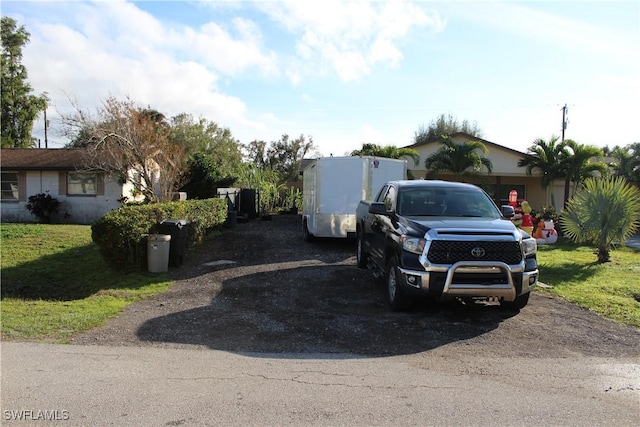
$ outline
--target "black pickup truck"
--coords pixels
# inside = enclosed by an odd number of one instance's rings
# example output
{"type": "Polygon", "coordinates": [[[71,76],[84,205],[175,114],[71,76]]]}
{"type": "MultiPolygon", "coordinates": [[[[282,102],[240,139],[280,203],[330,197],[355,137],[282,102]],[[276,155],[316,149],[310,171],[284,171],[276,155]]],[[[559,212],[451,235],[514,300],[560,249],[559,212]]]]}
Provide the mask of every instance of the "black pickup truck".
{"type": "Polygon", "coordinates": [[[512,206],[504,206],[500,209],[482,189],[471,184],[430,180],[391,181],[384,185],[373,202],[361,201],[356,210],[357,267],[372,269],[375,275],[385,277],[389,305],[394,310],[406,310],[417,296],[437,299],[488,300],[510,308],[521,309],[528,303],[530,292],[537,283],[539,273],[536,258],[537,245],[535,240],[508,220],[514,215],[512,206]]]}

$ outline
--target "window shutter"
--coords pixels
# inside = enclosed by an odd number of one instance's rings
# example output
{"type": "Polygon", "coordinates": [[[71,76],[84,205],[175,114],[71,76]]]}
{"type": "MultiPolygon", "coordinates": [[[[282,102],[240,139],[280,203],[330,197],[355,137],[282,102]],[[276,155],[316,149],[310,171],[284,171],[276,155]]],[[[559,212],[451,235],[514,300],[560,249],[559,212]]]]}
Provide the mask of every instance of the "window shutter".
{"type": "Polygon", "coordinates": [[[100,173],[98,173],[96,179],[97,182],[96,185],[97,186],[96,191],[97,195],[104,195],[105,193],[105,179],[104,174],[100,173]]]}
{"type": "Polygon", "coordinates": [[[67,173],[65,172],[60,172],[59,175],[59,192],[58,190],[59,195],[67,195],[67,173]]]}
{"type": "Polygon", "coordinates": [[[27,192],[26,185],[26,173],[25,171],[21,171],[17,173],[18,177],[18,200],[21,201],[26,201],[27,197],[26,192],[27,192]]]}

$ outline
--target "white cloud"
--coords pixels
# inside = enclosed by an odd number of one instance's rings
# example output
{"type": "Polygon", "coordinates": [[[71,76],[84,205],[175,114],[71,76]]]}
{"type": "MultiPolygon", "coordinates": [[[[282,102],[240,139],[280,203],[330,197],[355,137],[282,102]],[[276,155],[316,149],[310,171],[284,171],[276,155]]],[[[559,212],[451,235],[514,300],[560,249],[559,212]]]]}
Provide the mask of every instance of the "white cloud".
{"type": "Polygon", "coordinates": [[[260,29],[251,21],[244,19],[236,18],[233,22],[234,27],[240,37],[236,38],[217,24],[213,22],[208,23],[201,28],[199,32],[193,29],[187,29],[187,35],[184,39],[185,45],[182,54],[187,50],[200,59],[208,66],[226,75],[236,75],[250,68],[255,68],[267,75],[277,74],[277,59],[274,52],[262,53],[260,29]]]}
{"type": "Polygon", "coordinates": [[[296,82],[299,82],[300,76],[317,75],[327,75],[332,69],[344,81],[358,80],[362,75],[369,74],[373,65],[379,63],[394,67],[402,60],[402,54],[398,46],[415,26],[426,26],[439,31],[444,24],[436,12],[427,13],[422,7],[410,2],[399,1],[381,2],[357,1],[341,1],[305,2],[286,0],[288,1],[259,3],[265,12],[292,33],[300,35],[295,46],[298,58],[293,59],[292,67],[296,69],[296,82]]]}
{"type": "MultiPolygon", "coordinates": [[[[264,129],[265,124],[249,119],[246,104],[237,97],[223,94],[217,84],[221,76],[235,76],[253,68],[264,74],[277,74],[276,55],[271,52],[263,52],[260,30],[251,20],[237,18],[231,22],[231,32],[212,22],[197,28],[170,26],[128,2],[114,2],[80,3],[61,3],[55,17],[45,17],[51,24],[35,20],[27,25],[32,41],[25,47],[23,63],[29,71],[29,80],[36,93],[47,92],[52,100],[48,118],[55,124],[58,112],[68,113],[73,109],[69,99],[76,100],[81,109],[94,110],[108,95],[123,99],[126,95],[143,106],[149,105],[170,116],[183,112],[206,116],[225,126],[232,128],[264,129]]],[[[49,133],[55,141],[56,128],[49,133]]],[[[36,123],[36,134],[42,126],[36,123]]]]}
{"type": "MultiPolygon", "coordinates": [[[[423,119],[416,111],[433,114],[451,109],[454,114],[468,113],[482,126],[488,140],[523,150],[533,139],[559,133],[559,102],[571,103],[568,136],[582,143],[627,141],[638,96],[637,58],[631,24],[620,27],[594,18],[551,14],[572,9],[555,5],[478,2],[433,3],[420,1],[347,1],[305,2],[288,0],[261,2],[214,2],[208,7],[184,3],[186,19],[192,18],[193,8],[199,8],[196,21],[180,21],[181,16],[162,18],[143,11],[141,4],[122,1],[40,2],[17,7],[12,15],[31,32],[31,41],[22,53],[35,93],[49,92],[53,105],[48,118],[55,120],[55,109],[70,110],[69,98],[77,99],[80,106],[94,111],[100,100],[112,95],[120,98],[127,95],[144,106],[149,105],[170,116],[183,112],[212,119],[231,130],[243,143],[253,139],[276,140],[284,133],[312,135],[325,154],[341,155],[369,142],[402,146],[410,144],[415,126],[423,119]],[[447,76],[425,65],[422,41],[445,27],[445,21],[429,7],[436,7],[457,26],[438,35],[438,46],[454,46],[470,34],[460,30],[478,23],[489,33],[519,44],[518,52],[544,47],[552,58],[560,58],[576,70],[559,67],[553,79],[541,81],[526,74],[531,69],[523,62],[522,73],[497,77],[489,94],[476,84],[476,75],[456,80],[451,91],[438,89],[447,83],[447,76]],[[412,117],[394,111],[375,120],[375,102],[385,102],[389,92],[364,99],[374,107],[367,115],[354,101],[369,85],[362,77],[379,68],[397,68],[405,61],[413,62],[394,76],[411,76],[412,69],[425,69],[424,84],[402,93],[412,117]],[[425,89],[431,95],[428,106],[412,104],[425,89]],[[307,79],[320,76],[327,78],[308,86],[301,86],[307,79]],[[350,105],[343,115],[332,106],[350,105]],[[359,81],[344,90],[343,81],[359,81]]],[[[551,70],[555,63],[532,65],[551,70]]],[[[443,52],[443,60],[459,61],[443,52]]]]}
{"type": "MultiPolygon", "coordinates": [[[[93,111],[108,96],[129,97],[144,106],[149,105],[170,116],[183,112],[210,117],[239,135],[260,135],[279,134],[284,129],[292,133],[299,125],[266,113],[253,120],[247,106],[239,97],[223,93],[220,82],[257,72],[263,76],[278,76],[281,58],[264,46],[264,31],[247,14],[230,19],[206,22],[197,26],[160,19],[126,1],[43,3],[31,17],[27,26],[32,35],[31,42],[25,50],[25,63],[30,73],[29,78],[36,93],[47,91],[52,100],[48,118],[55,122],[57,111],[68,113],[72,107],[69,97],[81,107],[93,111]],[[269,131],[272,126],[281,126],[277,132],[269,131]]],[[[283,64],[283,73],[295,86],[310,76],[334,74],[344,81],[354,81],[367,74],[377,65],[396,67],[402,60],[401,43],[413,28],[422,27],[438,30],[442,24],[436,13],[428,13],[415,3],[400,1],[382,2],[354,1],[306,2],[284,1],[251,3],[295,37],[291,39],[289,64],[283,64]]],[[[246,4],[214,5],[204,11],[230,6],[246,10],[246,4]]]]}
{"type": "Polygon", "coordinates": [[[399,50],[389,39],[379,38],[372,44],[368,58],[371,63],[382,62],[388,61],[394,68],[402,60],[403,56],[399,50]]]}

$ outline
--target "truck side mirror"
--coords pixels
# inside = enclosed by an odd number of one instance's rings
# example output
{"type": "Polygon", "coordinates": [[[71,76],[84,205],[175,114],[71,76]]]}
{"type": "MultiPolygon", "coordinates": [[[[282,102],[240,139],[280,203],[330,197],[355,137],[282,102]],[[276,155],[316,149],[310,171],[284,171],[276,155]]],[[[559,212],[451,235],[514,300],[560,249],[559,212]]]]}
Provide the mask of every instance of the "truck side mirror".
{"type": "Polygon", "coordinates": [[[385,203],[383,202],[372,202],[369,207],[369,208],[368,212],[372,214],[387,215],[391,214],[390,213],[387,209],[385,203]]]}
{"type": "Polygon", "coordinates": [[[502,214],[503,216],[508,219],[513,218],[515,215],[515,211],[513,206],[507,205],[503,205],[501,206],[502,214]]]}

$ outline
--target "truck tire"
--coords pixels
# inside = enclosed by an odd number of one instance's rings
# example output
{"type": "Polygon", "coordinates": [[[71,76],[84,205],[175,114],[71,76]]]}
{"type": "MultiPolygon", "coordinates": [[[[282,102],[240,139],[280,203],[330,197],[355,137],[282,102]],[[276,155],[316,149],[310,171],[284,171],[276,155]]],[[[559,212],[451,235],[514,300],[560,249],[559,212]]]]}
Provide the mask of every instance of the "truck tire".
{"type": "Polygon", "coordinates": [[[368,264],[368,256],[364,250],[364,245],[362,232],[358,231],[357,238],[357,268],[367,268],[368,264]]]}
{"type": "Polygon", "coordinates": [[[500,305],[504,308],[512,310],[520,310],[525,307],[528,303],[530,295],[530,291],[526,293],[521,295],[517,297],[514,301],[508,302],[502,301],[500,305]]]}
{"type": "Polygon", "coordinates": [[[306,242],[312,242],[314,239],[314,235],[309,232],[307,220],[305,219],[303,222],[303,240],[306,242]]]}
{"type": "Polygon", "coordinates": [[[404,311],[411,307],[410,300],[399,285],[398,280],[398,271],[396,259],[391,259],[387,266],[385,277],[387,295],[388,303],[393,311],[404,311]]]}

